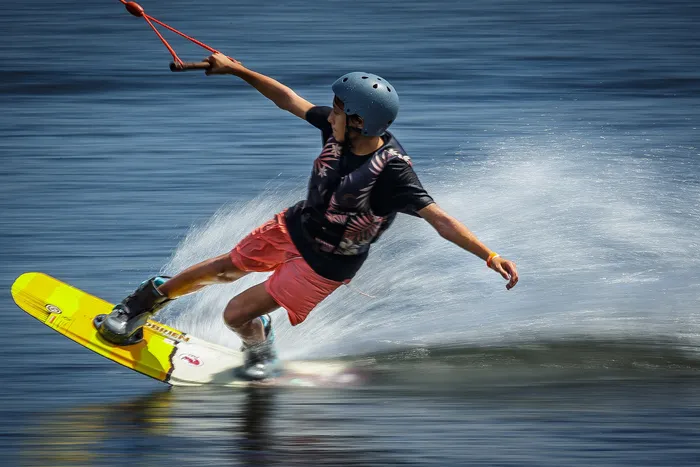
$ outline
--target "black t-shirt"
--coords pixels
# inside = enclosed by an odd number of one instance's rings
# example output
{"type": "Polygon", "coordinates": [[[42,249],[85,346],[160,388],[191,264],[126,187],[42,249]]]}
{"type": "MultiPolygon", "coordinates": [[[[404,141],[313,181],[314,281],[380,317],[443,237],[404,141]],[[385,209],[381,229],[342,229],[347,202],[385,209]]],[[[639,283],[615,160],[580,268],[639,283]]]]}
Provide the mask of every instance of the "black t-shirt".
{"type": "MultiPolygon", "coordinates": [[[[416,212],[433,203],[433,200],[423,187],[409,163],[398,158],[393,158],[385,167],[379,176],[370,194],[370,206],[376,215],[384,217],[397,212],[417,216],[416,212]]],[[[289,208],[285,217],[290,237],[304,259],[316,273],[331,280],[344,281],[353,277],[365,261],[367,254],[352,256],[338,255],[319,251],[304,230],[301,220],[301,212],[303,201],[289,208]]],[[[306,120],[322,131],[322,146],[332,134],[332,128],[327,120],[332,109],[329,107],[315,106],[306,113],[306,120]]],[[[352,172],[358,168],[374,155],[373,153],[361,157],[344,151],[340,161],[340,171],[342,175],[352,172]]]]}
{"type": "MultiPolygon", "coordinates": [[[[378,178],[370,196],[370,206],[375,214],[383,217],[395,212],[416,215],[415,213],[434,202],[422,185],[410,164],[401,159],[395,158],[388,163],[378,178]]],[[[322,146],[332,134],[331,124],[327,120],[332,109],[324,106],[315,106],[306,113],[306,120],[322,132],[322,146]]],[[[373,153],[363,156],[341,157],[340,174],[344,175],[358,168],[374,155],[373,153]]]]}

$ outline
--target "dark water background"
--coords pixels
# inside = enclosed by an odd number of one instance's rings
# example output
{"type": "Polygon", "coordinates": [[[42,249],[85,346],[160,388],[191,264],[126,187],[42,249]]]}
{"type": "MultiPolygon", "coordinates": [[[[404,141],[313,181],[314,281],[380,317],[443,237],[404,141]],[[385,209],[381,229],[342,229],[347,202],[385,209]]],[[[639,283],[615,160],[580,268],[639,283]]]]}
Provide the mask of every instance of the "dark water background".
{"type": "MultiPolygon", "coordinates": [[[[228,249],[250,229],[299,198],[319,145],[318,131],[280,111],[236,78],[169,73],[167,52],[144,22],[128,15],[118,1],[83,2],[30,0],[5,6],[0,14],[0,280],[5,293],[0,296],[0,454],[4,465],[553,465],[698,465],[700,456],[699,298],[700,156],[700,5],[691,1],[575,1],[292,2],[143,1],[146,12],[282,81],[314,103],[329,104],[331,81],[347,71],[363,70],[387,77],[401,94],[401,113],[393,129],[413,158],[417,172],[437,201],[476,232],[490,247],[517,261],[523,278],[516,289],[506,293],[499,278],[415,219],[401,219],[382,241],[351,288],[338,291],[301,326],[291,330],[280,311],[275,314],[283,358],[343,358],[363,364],[370,376],[361,386],[331,389],[295,388],[237,390],[168,388],[98,357],[42,326],[13,305],[9,286],[22,271],[43,271],[109,300],[117,301],[146,277],[160,270],[171,272],[228,249]]],[[[236,339],[220,324],[221,308],[232,295],[263,277],[174,302],[159,318],[205,339],[235,347],[236,339]]],[[[207,54],[168,33],[183,60],[196,61],[207,54]]]]}

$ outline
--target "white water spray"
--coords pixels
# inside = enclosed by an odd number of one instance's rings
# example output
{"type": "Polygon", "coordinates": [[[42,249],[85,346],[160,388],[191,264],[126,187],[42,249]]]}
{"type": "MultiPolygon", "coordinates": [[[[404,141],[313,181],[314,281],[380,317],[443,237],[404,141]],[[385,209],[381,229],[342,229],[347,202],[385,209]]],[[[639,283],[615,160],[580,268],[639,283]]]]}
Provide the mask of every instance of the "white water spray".
{"type": "MultiPolygon", "coordinates": [[[[440,238],[426,222],[402,215],[372,251],[366,264],[349,287],[342,287],[314,310],[304,324],[291,328],[282,309],[273,314],[282,358],[295,359],[366,353],[395,346],[459,343],[467,345],[497,344],[562,336],[639,337],[663,335],[695,341],[699,331],[697,305],[700,294],[700,257],[697,234],[700,224],[700,183],[692,177],[681,182],[667,157],[625,153],[608,142],[595,143],[572,137],[542,142],[524,138],[508,140],[495,147],[483,148],[477,159],[457,152],[449,166],[430,172],[416,168],[426,188],[443,208],[468,225],[489,247],[517,262],[522,280],[514,290],[506,292],[503,279],[475,257],[440,238]],[[360,290],[377,298],[360,295],[360,290]]],[[[163,272],[172,274],[202,260],[228,250],[251,230],[305,195],[303,186],[268,191],[246,203],[226,206],[204,225],[195,227],[183,241],[163,272]]],[[[232,285],[212,287],[176,301],[158,317],[186,332],[227,346],[238,347],[239,341],[223,324],[221,313],[230,298],[266,277],[254,273],[232,285]]]]}

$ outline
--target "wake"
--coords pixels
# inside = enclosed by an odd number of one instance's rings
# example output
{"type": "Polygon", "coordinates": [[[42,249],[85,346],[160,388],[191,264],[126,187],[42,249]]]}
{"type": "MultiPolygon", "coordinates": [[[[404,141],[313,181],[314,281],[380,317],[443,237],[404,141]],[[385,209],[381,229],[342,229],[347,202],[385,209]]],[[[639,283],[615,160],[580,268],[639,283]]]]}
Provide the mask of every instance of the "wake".
{"type": "MultiPolygon", "coordinates": [[[[292,329],[282,309],[273,314],[281,356],[286,359],[328,358],[379,352],[394,348],[454,344],[479,346],[550,340],[567,336],[592,336],[596,339],[663,336],[697,345],[699,330],[696,307],[700,295],[697,232],[700,227],[700,184],[691,182],[678,186],[673,159],[626,153],[625,148],[572,136],[540,141],[529,138],[514,138],[483,149],[478,157],[458,152],[439,168],[416,166],[425,187],[442,207],[466,224],[487,245],[518,264],[521,280],[516,288],[506,293],[504,281],[475,257],[440,238],[424,220],[400,215],[392,229],[374,246],[369,260],[349,287],[342,287],[314,310],[304,324],[292,329]]],[[[304,184],[273,186],[246,203],[225,206],[205,224],[193,227],[162,271],[171,274],[201,260],[227,251],[252,229],[304,196],[304,184]]],[[[161,313],[157,319],[212,342],[237,348],[239,340],[223,326],[221,312],[230,298],[266,277],[255,273],[231,285],[214,287],[177,301],[161,313]]]]}

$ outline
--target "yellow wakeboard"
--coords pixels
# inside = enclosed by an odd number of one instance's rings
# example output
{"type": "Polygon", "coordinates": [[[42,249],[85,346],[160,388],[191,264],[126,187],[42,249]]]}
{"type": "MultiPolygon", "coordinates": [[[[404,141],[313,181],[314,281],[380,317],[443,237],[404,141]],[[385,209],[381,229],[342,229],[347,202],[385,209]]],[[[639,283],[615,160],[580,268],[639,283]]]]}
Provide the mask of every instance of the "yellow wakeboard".
{"type": "MultiPolygon", "coordinates": [[[[93,322],[96,316],[110,313],[114,305],[43,273],[31,272],[23,274],[15,280],[11,288],[12,297],[19,307],[54,330],[98,354],[135,371],[172,385],[183,386],[210,384],[229,386],[247,385],[253,383],[237,377],[236,369],[243,364],[243,355],[239,351],[207,342],[150,319],[143,330],[143,341],[127,346],[117,346],[101,338],[93,322]]],[[[284,368],[284,376],[255,384],[284,384],[309,386],[346,384],[352,380],[353,374],[346,365],[338,362],[286,362],[284,368]]]]}

